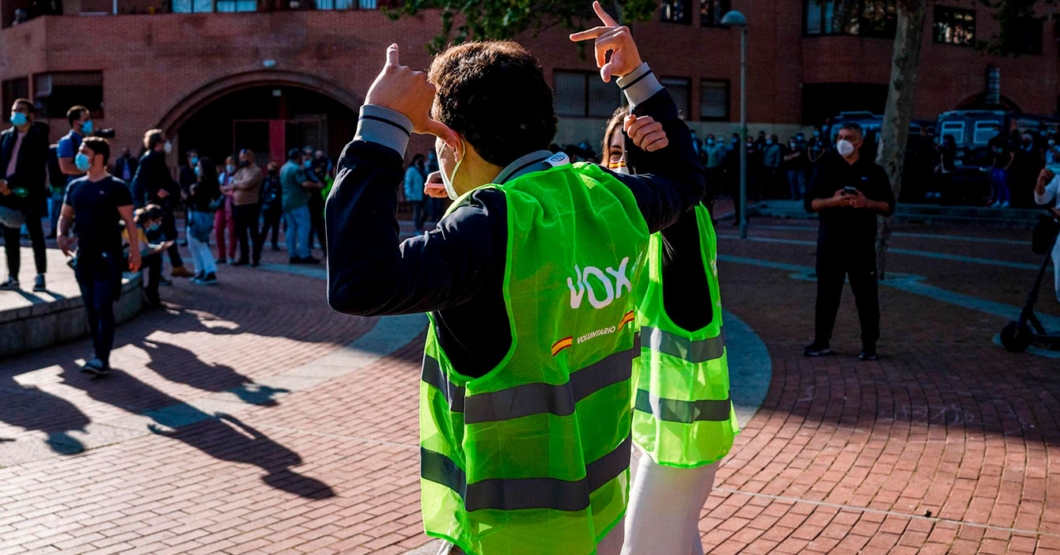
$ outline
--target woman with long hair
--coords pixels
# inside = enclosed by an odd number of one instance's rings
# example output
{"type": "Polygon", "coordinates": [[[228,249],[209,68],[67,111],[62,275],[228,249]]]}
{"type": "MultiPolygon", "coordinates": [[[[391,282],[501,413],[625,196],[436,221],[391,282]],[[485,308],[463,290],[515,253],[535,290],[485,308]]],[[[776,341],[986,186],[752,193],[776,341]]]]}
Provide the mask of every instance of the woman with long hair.
{"type": "MultiPolygon", "coordinates": [[[[651,236],[647,261],[649,283],[644,297],[638,301],[636,320],[640,329],[642,349],[634,368],[634,401],[633,440],[641,454],[633,476],[622,555],[703,555],[698,527],[699,515],[712,488],[719,461],[728,454],[738,429],[729,391],[727,356],[721,331],[722,319],[716,267],[716,238],[708,209],[711,199],[706,198],[676,224],[651,236]]],[[[606,128],[603,147],[607,167],[618,174],[651,173],[664,157],[643,155],[669,146],[665,126],[648,118],[631,116],[626,108],[618,109],[606,128]]],[[[707,191],[716,190],[714,183],[708,183],[707,191]]]]}
{"type": "Polygon", "coordinates": [[[190,187],[187,201],[189,225],[188,245],[193,257],[196,273],[191,282],[202,285],[212,285],[217,283],[217,264],[210,250],[209,239],[214,227],[215,214],[221,206],[222,197],[216,167],[208,158],[202,156],[194,169],[198,180],[190,187]]]}

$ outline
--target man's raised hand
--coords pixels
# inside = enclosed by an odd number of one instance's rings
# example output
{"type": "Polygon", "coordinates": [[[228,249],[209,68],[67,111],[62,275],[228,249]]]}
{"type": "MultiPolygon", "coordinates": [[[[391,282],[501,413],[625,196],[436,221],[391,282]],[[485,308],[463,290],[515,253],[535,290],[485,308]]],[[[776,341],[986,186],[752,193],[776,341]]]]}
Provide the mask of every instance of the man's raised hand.
{"type": "Polygon", "coordinates": [[[603,8],[598,1],[594,1],[593,6],[594,10],[604,25],[570,35],[570,39],[575,42],[595,39],[595,56],[603,82],[610,82],[612,76],[623,77],[631,72],[641,65],[642,61],[631,33],[628,27],[619,25],[603,8]],[[611,52],[611,59],[607,59],[607,52],[611,52]]]}
{"type": "Polygon", "coordinates": [[[393,110],[409,118],[412,122],[414,133],[434,135],[448,141],[452,139],[453,133],[447,126],[430,118],[430,113],[436,91],[435,86],[428,81],[425,72],[412,71],[409,67],[400,65],[399,58],[399,48],[397,44],[393,44],[388,47],[384,67],[371,86],[365,100],[365,104],[374,105],[393,110]]]}

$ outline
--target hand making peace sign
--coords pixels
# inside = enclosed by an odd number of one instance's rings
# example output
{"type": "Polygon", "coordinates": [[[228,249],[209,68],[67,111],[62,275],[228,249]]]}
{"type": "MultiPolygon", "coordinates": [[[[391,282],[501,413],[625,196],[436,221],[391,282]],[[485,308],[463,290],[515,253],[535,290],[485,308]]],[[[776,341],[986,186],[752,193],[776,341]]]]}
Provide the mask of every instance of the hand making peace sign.
{"type": "Polygon", "coordinates": [[[593,6],[595,12],[604,25],[570,35],[570,39],[575,42],[595,39],[595,56],[603,82],[610,82],[612,76],[623,77],[631,72],[641,65],[642,61],[629,28],[625,26],[620,26],[602,7],[598,1],[594,1],[593,6]],[[611,52],[611,57],[608,62],[607,52],[611,52]]]}

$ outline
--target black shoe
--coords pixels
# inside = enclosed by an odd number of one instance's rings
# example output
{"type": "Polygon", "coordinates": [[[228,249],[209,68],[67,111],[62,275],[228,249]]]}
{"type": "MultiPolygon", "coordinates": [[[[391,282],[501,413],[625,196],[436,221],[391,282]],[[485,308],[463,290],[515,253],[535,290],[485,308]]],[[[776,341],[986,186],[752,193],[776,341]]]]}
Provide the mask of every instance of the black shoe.
{"type": "Polygon", "coordinates": [[[159,281],[159,285],[169,287],[173,285],[173,281],[165,278],[161,278],[159,281]]]}
{"type": "Polygon", "coordinates": [[[289,264],[299,264],[303,263],[301,258],[299,257],[290,257],[289,260],[289,264]]]}
{"type": "Polygon", "coordinates": [[[830,355],[833,353],[828,345],[820,346],[815,343],[808,346],[804,349],[804,355],[808,357],[818,357],[830,355]]]}
{"type": "Polygon", "coordinates": [[[211,272],[205,275],[199,282],[200,284],[205,285],[217,285],[218,281],[216,274],[211,272]]]}
{"type": "Polygon", "coordinates": [[[110,370],[109,366],[101,361],[97,358],[93,358],[85,363],[82,368],[82,371],[93,376],[103,376],[108,374],[110,370]]]}
{"type": "Polygon", "coordinates": [[[19,281],[13,277],[9,277],[7,280],[0,284],[0,290],[19,290],[20,286],[19,281]]]}
{"type": "Polygon", "coordinates": [[[278,251],[282,250],[277,246],[279,245],[272,245],[271,248],[272,251],[278,251]]]}
{"type": "Polygon", "coordinates": [[[878,360],[879,357],[874,346],[871,348],[864,348],[859,355],[859,360],[864,361],[873,361],[878,360]]]}
{"type": "Polygon", "coordinates": [[[44,274],[38,274],[35,279],[33,290],[35,292],[46,292],[47,290],[44,274]]]}
{"type": "Polygon", "coordinates": [[[308,264],[310,265],[315,264],[319,264],[320,260],[313,257],[314,256],[310,256],[305,258],[301,259],[301,263],[304,264],[308,264]]]}
{"type": "Polygon", "coordinates": [[[260,261],[252,261],[250,265],[255,268],[259,267],[260,265],[260,261]]]}
{"type": "Polygon", "coordinates": [[[248,261],[244,259],[240,259],[230,263],[233,266],[244,266],[249,265],[249,261],[248,261]]]}

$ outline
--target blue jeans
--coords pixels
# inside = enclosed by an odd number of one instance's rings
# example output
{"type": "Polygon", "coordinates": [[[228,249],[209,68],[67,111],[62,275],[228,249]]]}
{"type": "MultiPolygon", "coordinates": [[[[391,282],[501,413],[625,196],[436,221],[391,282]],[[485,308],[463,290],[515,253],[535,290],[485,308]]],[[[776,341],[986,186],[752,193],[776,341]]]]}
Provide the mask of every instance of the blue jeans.
{"type": "Polygon", "coordinates": [[[285,210],[284,214],[287,227],[286,234],[286,240],[289,258],[309,258],[311,255],[309,244],[309,237],[311,222],[311,218],[308,206],[303,206],[289,210],[285,210]]]}
{"type": "Polygon", "coordinates": [[[87,315],[95,356],[107,366],[114,339],[115,324],[114,305],[121,293],[122,264],[124,259],[120,252],[102,253],[80,252],[77,258],[75,276],[79,285],[87,315]]]}
{"type": "Polygon", "coordinates": [[[1010,201],[1010,195],[1007,180],[1007,171],[1003,168],[993,168],[990,173],[990,184],[993,190],[994,200],[998,202],[1006,202],[1010,201]]]}
{"type": "Polygon", "coordinates": [[[788,170],[787,173],[791,198],[797,200],[802,198],[806,190],[806,172],[801,170],[788,170]]]}

